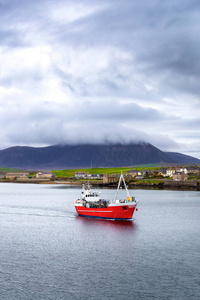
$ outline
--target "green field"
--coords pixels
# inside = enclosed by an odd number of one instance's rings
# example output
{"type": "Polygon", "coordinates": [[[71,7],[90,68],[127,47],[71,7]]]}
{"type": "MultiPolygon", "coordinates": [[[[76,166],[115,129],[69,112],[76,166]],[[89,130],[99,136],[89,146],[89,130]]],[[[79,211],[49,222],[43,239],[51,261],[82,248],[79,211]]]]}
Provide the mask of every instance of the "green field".
{"type": "Polygon", "coordinates": [[[58,177],[66,178],[69,177],[74,177],[76,172],[85,172],[88,174],[109,174],[107,175],[114,174],[120,174],[121,172],[125,173],[130,170],[133,169],[138,169],[136,170],[149,169],[154,170],[162,165],[158,164],[149,164],[147,165],[140,165],[132,167],[128,167],[112,168],[97,168],[79,169],[75,169],[59,170],[51,171],[58,177]]]}
{"type": "Polygon", "coordinates": [[[23,172],[24,170],[9,168],[0,168],[0,172],[13,172],[11,173],[18,172],[23,172]]]}
{"type": "MultiPolygon", "coordinates": [[[[77,169],[73,169],[59,170],[55,170],[51,171],[56,175],[56,177],[66,178],[71,177],[75,177],[75,173],[78,172],[84,172],[88,174],[109,174],[107,175],[114,174],[120,174],[121,172],[125,173],[130,170],[133,169],[133,170],[138,169],[136,170],[149,169],[154,170],[157,168],[161,167],[161,164],[149,164],[147,165],[138,165],[131,167],[110,168],[97,168],[77,169]]],[[[13,172],[23,172],[23,170],[10,168],[0,168],[0,173],[13,172]]]]}

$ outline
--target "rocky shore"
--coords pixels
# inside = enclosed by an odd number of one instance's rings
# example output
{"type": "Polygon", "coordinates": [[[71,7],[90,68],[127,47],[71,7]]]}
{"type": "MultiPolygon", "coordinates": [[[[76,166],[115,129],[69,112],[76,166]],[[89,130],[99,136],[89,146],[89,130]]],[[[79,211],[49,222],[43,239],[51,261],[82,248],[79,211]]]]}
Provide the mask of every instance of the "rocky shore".
{"type": "MultiPolygon", "coordinates": [[[[128,186],[131,188],[147,188],[166,189],[174,189],[181,190],[179,189],[188,190],[200,190],[200,181],[194,180],[178,181],[168,180],[164,179],[166,180],[153,180],[155,181],[149,180],[144,180],[136,181],[128,183],[128,186]]],[[[101,184],[104,186],[108,186],[113,187],[118,185],[116,184],[101,184]]]]}
{"type": "MultiPolygon", "coordinates": [[[[193,190],[200,190],[200,181],[198,180],[192,180],[178,181],[163,179],[164,180],[160,179],[161,180],[138,180],[132,181],[128,183],[129,188],[142,188],[146,189],[147,188],[162,189],[193,190]]],[[[64,179],[66,178],[50,180],[52,179],[40,179],[30,178],[32,179],[25,178],[27,179],[17,178],[19,179],[11,180],[8,179],[0,180],[0,182],[15,183],[41,184],[64,184],[69,185],[80,186],[87,181],[74,180],[64,179]]],[[[100,180],[92,180],[94,181],[90,181],[90,182],[92,186],[101,187],[116,188],[118,183],[119,182],[105,184],[100,180]]]]}

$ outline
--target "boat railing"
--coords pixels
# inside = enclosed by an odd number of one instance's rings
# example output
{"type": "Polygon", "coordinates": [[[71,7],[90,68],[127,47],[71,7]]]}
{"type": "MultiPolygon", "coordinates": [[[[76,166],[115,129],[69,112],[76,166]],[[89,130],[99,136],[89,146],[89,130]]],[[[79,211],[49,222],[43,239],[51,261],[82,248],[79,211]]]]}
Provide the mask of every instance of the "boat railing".
{"type": "Polygon", "coordinates": [[[116,199],[110,200],[110,203],[129,203],[136,202],[138,201],[134,198],[136,197],[128,197],[125,199],[116,199]]]}

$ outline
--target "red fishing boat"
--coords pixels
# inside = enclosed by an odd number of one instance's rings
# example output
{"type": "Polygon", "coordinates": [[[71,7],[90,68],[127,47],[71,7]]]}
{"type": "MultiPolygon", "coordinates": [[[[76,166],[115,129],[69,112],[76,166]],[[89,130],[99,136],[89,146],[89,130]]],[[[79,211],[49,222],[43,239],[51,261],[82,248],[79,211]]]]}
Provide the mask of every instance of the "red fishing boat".
{"type": "Polygon", "coordinates": [[[124,179],[123,174],[120,175],[118,186],[114,200],[107,200],[100,197],[100,193],[91,190],[89,184],[84,184],[82,192],[81,199],[75,200],[75,208],[78,214],[78,215],[88,217],[108,219],[132,219],[133,214],[136,208],[138,202],[135,198],[130,196],[127,186],[124,179]],[[117,199],[118,193],[120,186],[121,182],[123,182],[127,195],[126,199],[117,199]]]}

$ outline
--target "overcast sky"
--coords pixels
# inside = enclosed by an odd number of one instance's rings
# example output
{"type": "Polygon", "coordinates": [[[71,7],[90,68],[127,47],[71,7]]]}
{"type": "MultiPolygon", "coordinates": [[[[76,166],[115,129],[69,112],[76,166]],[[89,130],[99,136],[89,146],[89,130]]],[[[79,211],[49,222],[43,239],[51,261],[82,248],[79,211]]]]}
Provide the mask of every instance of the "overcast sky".
{"type": "Polygon", "coordinates": [[[149,142],[162,150],[179,152],[200,158],[200,0],[100,0],[71,0],[0,0],[0,149],[16,145],[43,146],[64,143],[136,142],[141,141],[149,142]]]}

